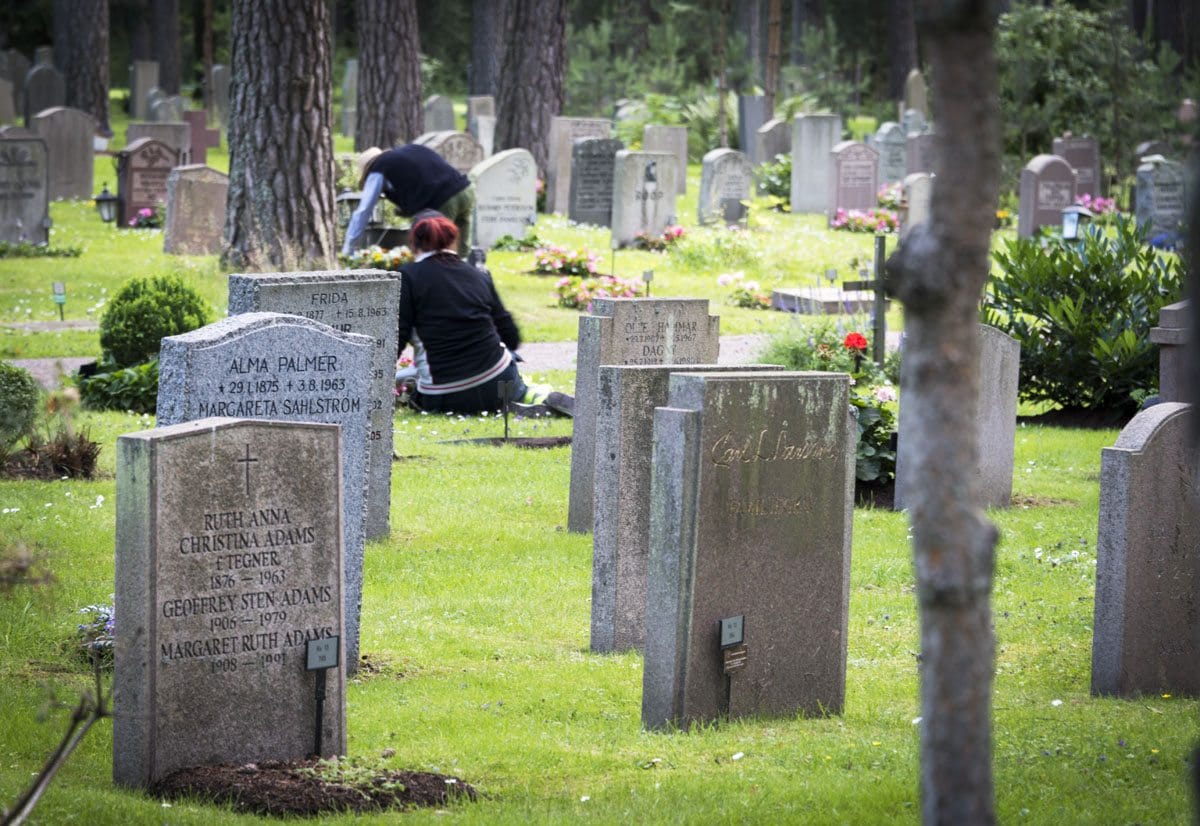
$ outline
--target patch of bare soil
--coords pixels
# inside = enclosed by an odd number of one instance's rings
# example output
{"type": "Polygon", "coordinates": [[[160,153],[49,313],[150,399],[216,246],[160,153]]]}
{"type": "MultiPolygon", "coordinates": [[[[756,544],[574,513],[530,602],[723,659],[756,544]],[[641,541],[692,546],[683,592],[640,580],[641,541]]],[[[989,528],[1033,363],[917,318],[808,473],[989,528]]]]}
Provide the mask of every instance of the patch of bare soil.
{"type": "Polygon", "coordinates": [[[1076,501],[1068,499],[1035,496],[1019,494],[1014,494],[1011,503],[1013,507],[1042,507],[1051,506],[1074,505],[1078,504],[1076,501]]]}
{"type": "Polygon", "coordinates": [[[894,506],[895,487],[894,480],[883,483],[869,483],[856,481],[855,488],[855,503],[856,507],[873,508],[884,510],[892,510],[894,506]]]}
{"type": "Polygon", "coordinates": [[[1099,410],[1071,408],[1053,410],[1033,416],[1022,416],[1017,418],[1019,423],[1044,425],[1076,429],[1098,429],[1121,428],[1137,413],[1126,408],[1099,410]]]}

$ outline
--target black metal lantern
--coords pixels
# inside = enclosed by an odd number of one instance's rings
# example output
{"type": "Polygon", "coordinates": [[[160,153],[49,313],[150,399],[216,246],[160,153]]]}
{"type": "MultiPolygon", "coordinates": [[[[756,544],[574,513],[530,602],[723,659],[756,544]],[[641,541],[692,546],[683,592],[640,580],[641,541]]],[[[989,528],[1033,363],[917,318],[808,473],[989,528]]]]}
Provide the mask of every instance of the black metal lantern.
{"type": "Polygon", "coordinates": [[[1094,216],[1092,212],[1085,207],[1078,205],[1072,205],[1061,210],[1061,219],[1062,239],[1067,240],[1078,240],[1082,229],[1094,216]]]}
{"type": "Polygon", "coordinates": [[[102,186],[102,191],[93,198],[102,221],[106,223],[110,223],[114,221],[116,217],[118,201],[118,197],[108,191],[106,183],[102,186]]]}

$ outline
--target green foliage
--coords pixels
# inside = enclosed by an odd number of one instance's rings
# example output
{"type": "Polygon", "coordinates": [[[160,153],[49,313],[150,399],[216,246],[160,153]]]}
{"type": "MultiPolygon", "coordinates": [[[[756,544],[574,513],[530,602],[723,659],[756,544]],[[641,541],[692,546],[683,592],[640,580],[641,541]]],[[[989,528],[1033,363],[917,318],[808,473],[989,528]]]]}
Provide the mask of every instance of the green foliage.
{"type": "MultiPolygon", "coordinates": [[[[685,125],[688,129],[688,145],[689,161],[699,161],[710,148],[720,145],[718,95],[701,86],[679,95],[650,93],[640,100],[626,102],[616,126],[618,136],[629,146],[640,145],[645,124],[669,125],[685,125]]],[[[737,100],[731,91],[726,97],[725,110],[727,129],[727,143],[732,148],[738,148],[737,100]]]]}
{"type": "Polygon", "coordinates": [[[545,244],[539,239],[535,232],[532,232],[522,238],[518,238],[507,234],[499,238],[493,245],[492,249],[499,251],[532,251],[545,244]]]}
{"type": "Polygon", "coordinates": [[[117,293],[109,304],[100,322],[100,341],[106,360],[118,368],[141,364],[157,356],[162,337],[184,333],[205,325],[211,320],[211,310],[196,291],[175,274],[130,279],[117,293]]]}
{"type": "Polygon", "coordinates": [[[114,369],[78,379],[82,401],[88,407],[95,410],[114,410],[153,414],[156,410],[158,383],[158,361],[154,360],[137,366],[114,369]]]}
{"type": "Polygon", "coordinates": [[[1068,409],[1131,411],[1133,393],[1157,385],[1157,349],[1147,338],[1161,307],[1181,298],[1183,267],[1179,257],[1150,248],[1131,218],[1117,218],[1108,231],[1094,229],[1078,244],[1057,238],[1009,240],[994,256],[1002,275],[992,278],[981,312],[982,320],[1017,338],[1021,345],[1021,395],[1034,402],[1052,402],[1068,409]]]}
{"type": "Polygon", "coordinates": [[[882,386],[862,393],[856,384],[850,395],[850,403],[856,410],[858,437],[856,452],[856,479],[861,482],[876,483],[885,483],[895,478],[896,453],[894,440],[897,431],[895,414],[887,399],[895,400],[890,387],[882,386]]]}
{"type": "Polygon", "coordinates": [[[52,247],[48,245],[37,245],[26,242],[16,242],[0,241],[0,258],[29,258],[52,257],[78,257],[82,252],[82,248],[75,246],[68,246],[52,247]]]}
{"type": "Polygon", "coordinates": [[[726,269],[744,269],[755,265],[762,254],[757,248],[750,231],[736,228],[698,228],[689,232],[669,248],[670,257],[684,267],[702,271],[710,271],[715,268],[726,269]]]}
{"type": "Polygon", "coordinates": [[[759,165],[754,178],[763,189],[765,195],[782,200],[785,205],[790,203],[792,163],[790,154],[780,154],[775,156],[774,160],[759,165]]]}
{"type": "Polygon", "coordinates": [[[851,62],[847,57],[832,16],[827,16],[823,26],[806,26],[802,34],[800,47],[805,59],[800,65],[784,67],[782,71],[784,85],[795,94],[804,94],[815,100],[819,109],[834,112],[844,112],[851,109],[855,88],[849,78],[853,77],[851,62]]]}
{"type": "Polygon", "coordinates": [[[40,389],[36,381],[28,371],[5,362],[0,362],[0,450],[6,449],[31,432],[37,416],[40,393],[40,389]]]}

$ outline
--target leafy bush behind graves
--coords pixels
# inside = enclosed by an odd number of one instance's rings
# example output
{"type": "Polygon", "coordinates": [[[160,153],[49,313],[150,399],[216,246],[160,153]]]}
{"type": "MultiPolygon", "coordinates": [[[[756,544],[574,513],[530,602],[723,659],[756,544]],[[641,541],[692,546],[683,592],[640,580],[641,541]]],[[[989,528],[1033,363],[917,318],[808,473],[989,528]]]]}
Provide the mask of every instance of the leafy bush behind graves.
{"type": "Polygon", "coordinates": [[[132,279],[124,284],[110,302],[100,322],[100,341],[106,364],[116,368],[130,367],[157,358],[161,338],[191,331],[210,322],[212,313],[198,292],[175,273],[132,279]]]}
{"type": "Polygon", "coordinates": [[[790,203],[792,167],[791,154],[777,154],[773,160],[759,165],[755,172],[755,179],[762,188],[764,194],[773,198],[782,199],[782,203],[786,204],[790,203]]]}
{"type": "Polygon", "coordinates": [[[6,449],[31,432],[36,418],[40,393],[37,382],[28,371],[6,362],[0,362],[0,449],[6,449]]]}
{"type": "Polygon", "coordinates": [[[1163,306],[1181,299],[1183,268],[1180,257],[1151,248],[1131,218],[1122,215],[1107,232],[1093,228],[1079,244],[1056,237],[1009,240],[994,257],[1003,275],[993,276],[982,307],[981,320],[1017,338],[1021,345],[1021,397],[1034,402],[1053,402],[1068,410],[1118,411],[1132,412],[1138,395],[1157,385],[1158,350],[1147,337],[1163,306]]]}
{"type": "Polygon", "coordinates": [[[156,409],[158,382],[158,361],[154,360],[143,364],[122,368],[116,368],[79,379],[81,399],[87,407],[97,410],[131,411],[138,413],[154,413],[156,409]]]}

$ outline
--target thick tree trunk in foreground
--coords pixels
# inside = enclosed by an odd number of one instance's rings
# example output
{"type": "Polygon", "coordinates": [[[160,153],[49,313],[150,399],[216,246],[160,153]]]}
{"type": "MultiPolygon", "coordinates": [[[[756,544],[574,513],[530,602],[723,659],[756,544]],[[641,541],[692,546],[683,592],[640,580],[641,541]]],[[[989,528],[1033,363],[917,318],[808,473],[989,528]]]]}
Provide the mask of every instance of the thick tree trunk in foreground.
{"type": "Polygon", "coordinates": [[[472,31],[471,54],[469,65],[469,90],[471,95],[496,95],[504,47],[503,33],[506,10],[506,0],[472,0],[472,31]]]}
{"type": "Polygon", "coordinates": [[[54,51],[56,65],[64,73],[68,106],[87,112],[96,119],[98,132],[111,136],[108,114],[109,90],[109,0],[55,0],[53,9],[55,34],[54,51]]]}
{"type": "Polygon", "coordinates": [[[530,151],[543,175],[547,167],[549,134],[552,118],[562,113],[565,97],[564,79],[566,68],[566,0],[508,0],[504,40],[505,45],[496,104],[497,116],[495,139],[496,149],[524,148],[530,151]]]}
{"type": "Polygon", "coordinates": [[[223,257],[226,265],[241,269],[293,269],[305,267],[331,267],[336,251],[331,113],[331,51],[328,10],[325,0],[233,0],[231,16],[232,75],[229,130],[230,177],[223,257]]]}
{"type": "Polygon", "coordinates": [[[374,146],[385,149],[415,139],[423,130],[423,121],[417,9],[415,0],[357,0],[357,23],[359,52],[355,146],[358,151],[374,146]]]}
{"type": "Polygon", "coordinates": [[[151,0],[152,49],[154,58],[159,64],[159,88],[168,95],[176,95],[180,93],[181,83],[181,32],[179,0],[151,0]]]}
{"type": "Polygon", "coordinates": [[[902,389],[914,426],[901,441],[906,467],[914,469],[910,514],[921,625],[921,782],[923,819],[926,824],[991,824],[995,819],[991,761],[990,697],[994,648],[990,604],[997,530],[983,515],[972,473],[978,462],[974,420],[978,399],[978,307],[989,270],[991,237],[1000,171],[999,115],[994,50],[995,4],[986,0],[916,0],[916,14],[932,70],[938,119],[934,187],[929,224],[914,230],[888,264],[889,287],[904,303],[906,339],[902,389]]]}

